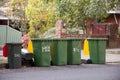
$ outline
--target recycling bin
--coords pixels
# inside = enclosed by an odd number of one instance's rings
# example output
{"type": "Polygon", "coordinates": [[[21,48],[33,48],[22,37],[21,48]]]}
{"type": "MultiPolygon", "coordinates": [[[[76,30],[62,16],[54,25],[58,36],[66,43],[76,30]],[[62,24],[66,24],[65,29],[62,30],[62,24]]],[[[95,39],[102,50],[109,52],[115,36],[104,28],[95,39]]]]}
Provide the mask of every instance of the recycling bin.
{"type": "Polygon", "coordinates": [[[33,46],[34,54],[34,62],[35,66],[37,66],[46,67],[51,65],[51,57],[50,55],[51,49],[50,50],[51,46],[52,41],[51,43],[52,40],[48,39],[32,39],[33,46]]]}
{"type": "Polygon", "coordinates": [[[53,39],[53,41],[51,49],[51,57],[52,59],[51,58],[52,65],[61,66],[68,64],[67,63],[67,39],[62,39],[64,38],[60,39],[53,39]]]}
{"type": "Polygon", "coordinates": [[[21,63],[21,44],[23,43],[6,43],[7,45],[7,47],[8,51],[7,49],[8,53],[8,66],[10,69],[14,69],[21,68],[22,64],[21,63]]]}
{"type": "Polygon", "coordinates": [[[105,64],[106,62],[106,42],[107,38],[88,38],[89,43],[90,55],[90,59],[91,59],[93,64],[105,64]]]}
{"type": "Polygon", "coordinates": [[[67,55],[67,64],[72,65],[72,64],[76,64],[76,65],[81,63],[81,41],[82,39],[75,38],[73,39],[67,39],[67,52],[68,50],[67,55]]]}

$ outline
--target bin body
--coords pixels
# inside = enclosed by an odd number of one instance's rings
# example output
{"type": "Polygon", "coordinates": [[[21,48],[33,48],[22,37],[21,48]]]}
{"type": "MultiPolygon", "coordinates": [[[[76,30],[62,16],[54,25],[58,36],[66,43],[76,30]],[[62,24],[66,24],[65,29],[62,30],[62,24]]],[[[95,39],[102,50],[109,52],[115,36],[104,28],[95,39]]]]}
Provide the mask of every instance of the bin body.
{"type": "Polygon", "coordinates": [[[8,65],[10,69],[14,69],[19,68],[22,66],[21,61],[21,43],[7,43],[8,55],[8,65]]]}
{"type": "Polygon", "coordinates": [[[69,65],[76,64],[80,64],[81,62],[81,39],[68,39],[67,42],[68,42],[67,45],[68,52],[67,53],[67,64],[71,64],[69,65]]]}
{"type": "Polygon", "coordinates": [[[51,40],[45,39],[32,39],[33,45],[34,50],[33,48],[34,52],[34,60],[35,66],[40,66],[45,67],[46,66],[50,66],[50,63],[51,59],[50,55],[51,49],[50,51],[51,45],[51,40]]]}
{"type": "Polygon", "coordinates": [[[92,38],[87,40],[89,40],[89,45],[90,49],[89,47],[90,51],[90,59],[91,59],[93,64],[105,64],[106,62],[106,40],[108,39],[104,38],[92,38]]]}
{"type": "Polygon", "coordinates": [[[55,65],[60,66],[68,64],[67,63],[67,40],[65,39],[53,39],[52,47],[51,50],[52,64],[55,65]]]}

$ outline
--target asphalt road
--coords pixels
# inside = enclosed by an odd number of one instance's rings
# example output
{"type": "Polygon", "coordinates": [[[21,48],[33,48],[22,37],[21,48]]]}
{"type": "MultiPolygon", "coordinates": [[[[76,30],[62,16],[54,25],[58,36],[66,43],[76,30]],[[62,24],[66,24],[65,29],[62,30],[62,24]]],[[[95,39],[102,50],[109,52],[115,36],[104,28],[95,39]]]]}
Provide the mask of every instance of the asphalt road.
{"type": "Polygon", "coordinates": [[[59,66],[43,67],[32,67],[28,68],[24,67],[21,69],[0,69],[0,80],[120,80],[120,63],[116,63],[118,64],[109,64],[101,65],[89,64],[75,65],[59,66]]]}

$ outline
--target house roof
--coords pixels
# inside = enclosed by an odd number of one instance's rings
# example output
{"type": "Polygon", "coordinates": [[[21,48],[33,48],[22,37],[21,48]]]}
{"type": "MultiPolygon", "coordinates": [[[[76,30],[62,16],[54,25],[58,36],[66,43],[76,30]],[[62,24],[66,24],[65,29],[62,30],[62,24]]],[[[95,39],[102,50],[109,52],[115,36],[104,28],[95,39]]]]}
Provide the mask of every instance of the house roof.
{"type": "Polygon", "coordinates": [[[8,18],[1,15],[0,16],[0,20],[8,20],[8,18]]]}
{"type": "Polygon", "coordinates": [[[112,10],[108,11],[108,14],[120,14],[120,8],[115,8],[112,10]]]}
{"type": "Polygon", "coordinates": [[[120,14],[120,11],[114,11],[110,10],[112,11],[108,11],[108,14],[120,14]]]}
{"type": "Polygon", "coordinates": [[[4,11],[7,9],[4,7],[0,7],[0,20],[7,20],[8,18],[4,16],[4,11]]]}
{"type": "Polygon", "coordinates": [[[0,15],[3,15],[4,13],[4,12],[0,10],[0,15]]]}

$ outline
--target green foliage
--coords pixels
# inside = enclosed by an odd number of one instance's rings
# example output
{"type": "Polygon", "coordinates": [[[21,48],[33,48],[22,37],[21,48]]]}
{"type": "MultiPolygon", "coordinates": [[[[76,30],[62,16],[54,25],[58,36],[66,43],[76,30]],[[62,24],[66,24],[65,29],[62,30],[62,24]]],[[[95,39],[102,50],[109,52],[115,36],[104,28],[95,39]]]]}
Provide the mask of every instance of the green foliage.
{"type": "Polygon", "coordinates": [[[96,20],[96,22],[101,21],[105,18],[106,18],[108,14],[107,13],[108,9],[109,11],[109,7],[106,1],[107,0],[90,0],[89,5],[86,6],[86,15],[91,18],[96,20]]]}
{"type": "Polygon", "coordinates": [[[67,22],[67,27],[82,27],[84,30],[86,28],[86,24],[85,26],[87,20],[89,19],[88,15],[87,17],[85,11],[86,10],[86,6],[89,4],[89,0],[60,0],[58,3],[58,11],[57,15],[59,16],[59,19],[61,19],[65,20],[66,24],[67,22]]]}
{"type": "Polygon", "coordinates": [[[30,26],[33,26],[28,29],[30,30],[29,33],[30,37],[33,38],[38,38],[39,37],[39,33],[36,26],[40,24],[32,25],[37,22],[33,20],[30,21],[30,26]]]}
{"type": "Polygon", "coordinates": [[[107,5],[109,6],[109,10],[116,8],[114,7],[119,7],[120,9],[120,0],[107,0],[107,5]]]}
{"type": "Polygon", "coordinates": [[[119,2],[120,2],[119,0],[90,0],[89,5],[86,6],[86,10],[84,11],[86,11],[86,15],[91,18],[95,20],[97,22],[104,22],[104,20],[108,15],[107,11],[108,12],[110,10],[115,8],[118,3],[119,2]]]}
{"type": "Polygon", "coordinates": [[[32,27],[36,28],[35,29],[35,31],[39,32],[39,34],[42,34],[46,31],[52,27],[54,27],[55,21],[56,21],[55,12],[56,8],[54,7],[56,6],[54,2],[53,1],[41,0],[33,0],[35,1],[31,0],[28,0],[28,5],[26,9],[26,15],[28,19],[29,17],[30,22],[33,21],[35,22],[30,24],[33,24],[29,26],[32,27]]]}
{"type": "Polygon", "coordinates": [[[101,18],[106,17],[107,11],[106,6],[107,6],[105,2],[105,0],[91,0],[88,6],[87,7],[86,16],[87,14],[90,18],[103,19],[101,18]]]}
{"type": "Polygon", "coordinates": [[[102,20],[107,16],[107,11],[109,6],[107,5],[106,4],[106,0],[73,0],[75,1],[71,0],[62,0],[58,2],[58,12],[59,10],[58,14],[61,19],[66,20],[66,21],[68,25],[68,27],[84,27],[82,28],[86,27],[85,22],[86,24],[86,21],[90,19],[94,19],[96,18],[101,21],[102,20]]]}
{"type": "Polygon", "coordinates": [[[7,11],[8,14],[6,15],[11,16],[13,17],[12,22],[10,25],[15,28],[18,28],[22,31],[26,32],[28,27],[30,27],[28,25],[28,21],[25,15],[25,8],[27,4],[27,0],[11,0],[7,3],[9,4],[7,5],[9,8],[8,13],[7,11]]]}
{"type": "Polygon", "coordinates": [[[14,16],[14,18],[13,20],[15,24],[13,25],[18,27],[23,31],[28,31],[28,28],[30,24],[29,32],[32,38],[33,37],[38,37],[50,28],[55,26],[55,22],[60,19],[64,20],[67,24],[67,27],[82,27],[83,31],[87,26],[86,25],[86,21],[92,19],[96,19],[97,22],[102,22],[105,20],[103,19],[107,17],[107,11],[108,11],[112,9],[120,4],[120,0],[10,0],[8,6],[9,4],[10,9],[8,13],[8,15],[10,15],[14,16]],[[29,20],[29,24],[28,26],[28,22],[29,20]]]}
{"type": "Polygon", "coordinates": [[[0,0],[0,6],[4,6],[5,3],[4,0],[0,0]]]}
{"type": "Polygon", "coordinates": [[[55,28],[56,27],[52,28],[45,32],[41,37],[42,38],[54,38],[55,36],[55,28]]]}

